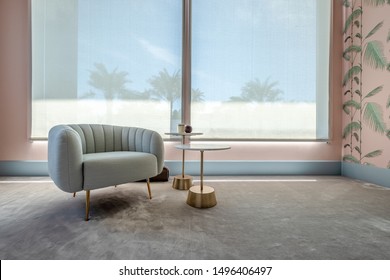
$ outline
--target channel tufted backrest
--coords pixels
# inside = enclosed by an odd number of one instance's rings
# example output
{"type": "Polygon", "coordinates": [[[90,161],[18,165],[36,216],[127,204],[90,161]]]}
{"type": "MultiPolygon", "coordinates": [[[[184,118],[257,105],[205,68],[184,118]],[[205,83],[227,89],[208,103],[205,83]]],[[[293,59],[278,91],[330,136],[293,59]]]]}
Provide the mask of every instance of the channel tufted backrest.
{"type": "Polygon", "coordinates": [[[127,127],[96,124],[73,124],[65,125],[61,124],[55,126],[50,129],[48,137],[48,171],[55,184],[61,189],[68,192],[77,192],[84,188],[84,179],[83,169],[85,154],[112,152],[137,152],[153,154],[156,158],[157,166],[151,166],[151,173],[158,173],[152,176],[159,174],[163,170],[164,162],[164,143],[160,134],[154,131],[148,129],[133,127],[127,127]]]}
{"type": "Polygon", "coordinates": [[[134,127],[125,127],[108,125],[94,124],[73,124],[69,126],[77,132],[80,136],[83,154],[104,152],[121,151],[134,151],[152,153],[153,147],[153,137],[157,137],[156,132],[147,129],[134,127]]]}

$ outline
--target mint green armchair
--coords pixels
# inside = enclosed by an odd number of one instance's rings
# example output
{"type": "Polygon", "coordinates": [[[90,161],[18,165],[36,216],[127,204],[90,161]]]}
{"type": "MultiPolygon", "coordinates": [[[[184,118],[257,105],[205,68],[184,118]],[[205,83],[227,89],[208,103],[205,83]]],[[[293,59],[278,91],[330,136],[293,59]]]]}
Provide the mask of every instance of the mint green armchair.
{"type": "Polygon", "coordinates": [[[164,163],[164,144],[161,136],[157,132],[142,128],[95,124],[74,124],[70,125],[58,125],[49,130],[48,143],[48,164],[49,174],[57,187],[66,192],[75,193],[81,191],[86,191],[86,210],[85,219],[89,220],[90,191],[92,190],[146,179],[149,196],[151,200],[150,180],[148,179],[161,173],[164,163]]]}

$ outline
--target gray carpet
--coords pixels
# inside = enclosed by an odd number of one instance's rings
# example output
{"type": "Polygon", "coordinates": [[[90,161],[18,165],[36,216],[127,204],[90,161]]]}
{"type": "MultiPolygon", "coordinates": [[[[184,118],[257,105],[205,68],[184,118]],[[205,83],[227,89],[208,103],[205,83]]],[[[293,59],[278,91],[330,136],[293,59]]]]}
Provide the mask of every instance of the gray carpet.
{"type": "Polygon", "coordinates": [[[148,200],[146,183],[133,183],[91,192],[91,221],[84,222],[84,193],[79,193],[75,198],[55,187],[49,178],[2,178],[0,180],[0,259],[164,259],[168,260],[177,259],[280,259],[284,260],[295,259],[390,259],[390,189],[340,177],[207,177],[207,185],[215,186],[218,204],[211,209],[197,209],[185,204],[187,192],[171,189],[171,182],[152,183],[153,200],[148,200]]]}

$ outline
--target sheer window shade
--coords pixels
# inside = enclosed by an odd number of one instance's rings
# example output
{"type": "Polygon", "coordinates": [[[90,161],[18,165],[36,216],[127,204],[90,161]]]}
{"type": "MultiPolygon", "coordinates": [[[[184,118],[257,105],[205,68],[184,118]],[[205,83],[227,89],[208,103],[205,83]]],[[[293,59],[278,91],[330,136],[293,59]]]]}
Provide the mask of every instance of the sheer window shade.
{"type": "Polygon", "coordinates": [[[102,0],[31,0],[32,28],[32,138],[45,138],[50,128],[57,123],[101,123],[136,126],[157,130],[161,133],[169,131],[180,121],[181,87],[181,55],[182,29],[181,24],[182,0],[145,0],[141,1],[119,0],[112,1],[102,0]]]}
{"type": "Polygon", "coordinates": [[[328,139],[328,90],[330,19],[330,1],[300,0],[228,0],[224,1],[214,0],[197,0],[192,2],[192,87],[200,89],[204,93],[205,99],[199,102],[193,101],[191,105],[191,121],[193,126],[204,132],[205,138],[250,139],[299,139],[307,140],[328,139]]]}
{"type": "Polygon", "coordinates": [[[175,130],[183,115],[188,111],[192,125],[196,131],[202,131],[207,139],[264,139],[287,140],[320,140],[328,138],[328,102],[330,15],[330,0],[165,0],[114,0],[32,0],[32,138],[45,138],[49,129],[57,123],[104,123],[139,126],[154,129],[162,133],[175,130]],[[192,4],[191,38],[193,51],[182,51],[182,26],[184,1],[192,4]],[[190,77],[191,98],[185,97],[191,104],[181,104],[182,94],[181,83],[182,74],[190,77]],[[182,68],[181,53],[191,54],[192,67],[182,68]],[[181,73],[188,70],[192,73],[181,73]]]}

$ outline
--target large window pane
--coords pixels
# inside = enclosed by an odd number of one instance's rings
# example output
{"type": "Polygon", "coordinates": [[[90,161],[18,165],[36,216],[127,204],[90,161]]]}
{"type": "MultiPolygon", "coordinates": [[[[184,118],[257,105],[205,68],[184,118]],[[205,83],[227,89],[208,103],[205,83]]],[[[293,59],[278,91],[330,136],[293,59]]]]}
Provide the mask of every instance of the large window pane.
{"type": "Polygon", "coordinates": [[[32,0],[31,10],[32,20],[32,137],[47,137],[48,130],[54,125],[60,123],[102,123],[146,127],[162,133],[172,130],[180,120],[181,86],[182,0],[111,0],[32,0]]]}
{"type": "MultiPolygon", "coordinates": [[[[31,0],[32,6],[32,138],[46,137],[49,128],[58,123],[104,123],[147,127],[161,132],[174,131],[181,117],[181,87],[182,25],[183,19],[182,0],[112,0],[31,0]]],[[[207,139],[328,139],[328,87],[330,0],[223,0],[192,0],[192,30],[191,116],[191,123],[196,131],[202,131],[207,139]]]]}
{"type": "Polygon", "coordinates": [[[316,0],[197,0],[192,2],[192,87],[203,93],[203,101],[191,100],[191,123],[196,130],[204,132],[206,138],[251,139],[328,139],[328,75],[329,53],[330,1],[316,0]]]}

